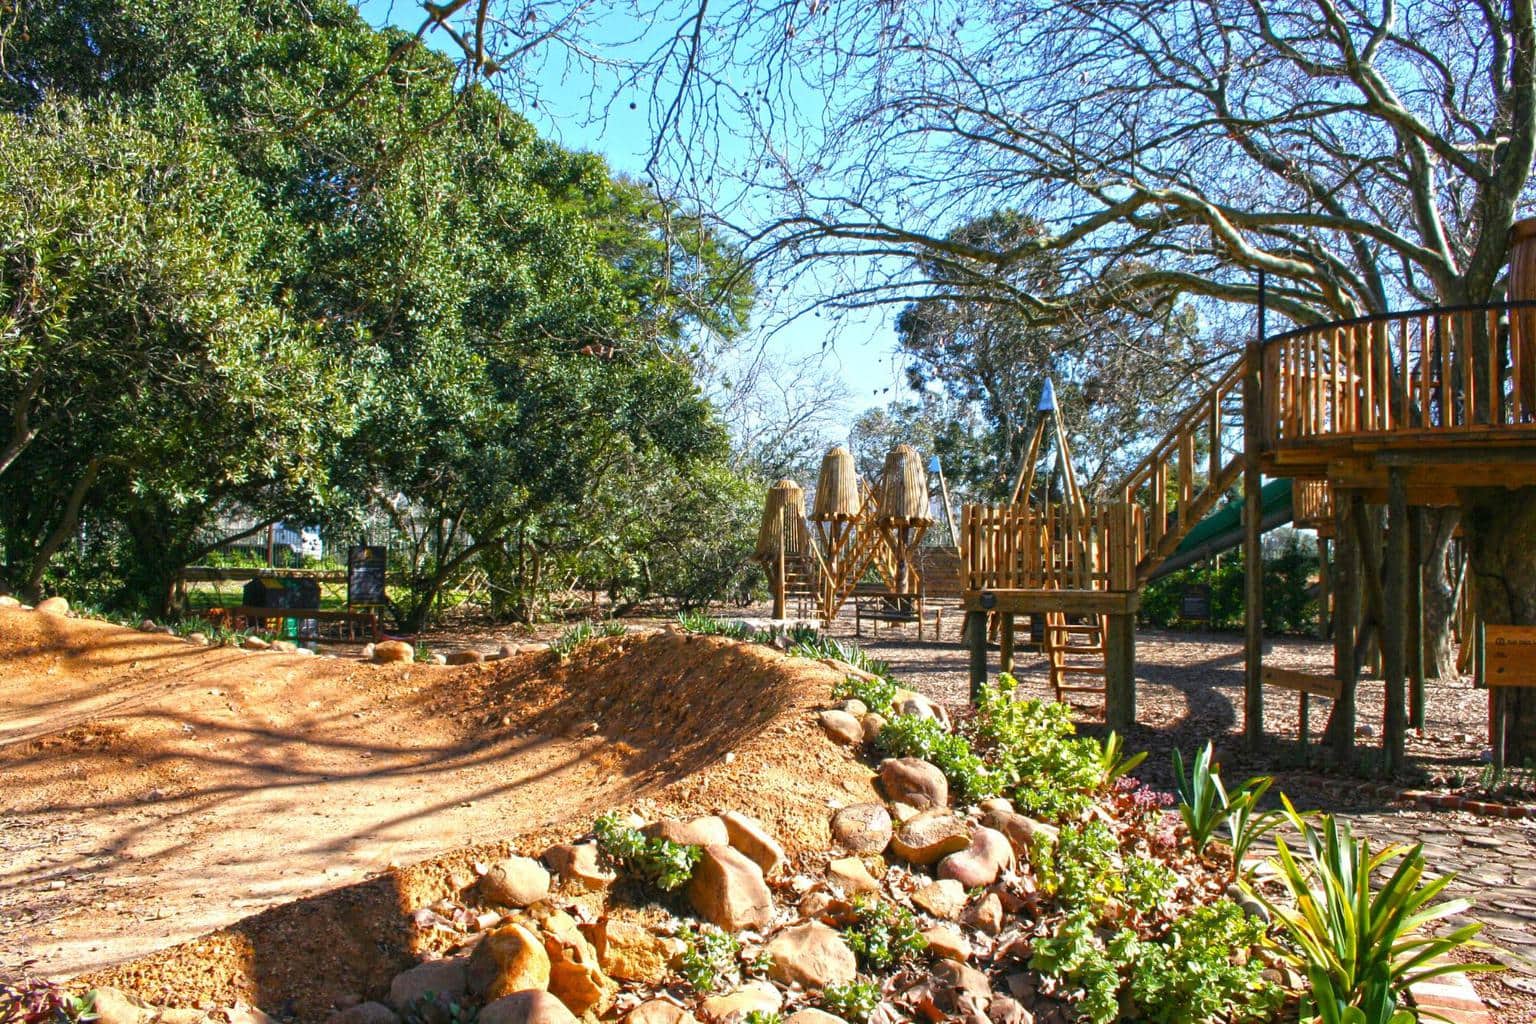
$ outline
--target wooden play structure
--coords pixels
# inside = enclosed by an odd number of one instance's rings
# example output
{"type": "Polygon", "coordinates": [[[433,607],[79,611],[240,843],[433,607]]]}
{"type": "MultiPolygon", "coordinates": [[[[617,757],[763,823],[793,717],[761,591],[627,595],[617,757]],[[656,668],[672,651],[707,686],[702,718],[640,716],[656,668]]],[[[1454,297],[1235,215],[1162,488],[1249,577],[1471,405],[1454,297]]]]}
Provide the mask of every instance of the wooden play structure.
{"type": "MultiPolygon", "coordinates": [[[[964,602],[973,691],[987,683],[988,618],[998,619],[1002,668],[1012,665],[1013,616],[1040,613],[1059,622],[1101,621],[1100,648],[1108,723],[1121,729],[1135,720],[1134,625],[1139,590],[1232,486],[1241,481],[1246,616],[1245,730],[1255,745],[1262,735],[1265,686],[1353,702],[1359,671],[1361,586],[1378,591],[1373,597],[1388,700],[1385,747],[1389,766],[1399,757],[1407,712],[1401,694],[1422,694],[1423,668],[1419,639],[1422,592],[1410,550],[1418,508],[1457,505],[1460,488],[1536,486],[1536,293],[1529,297],[1472,307],[1429,309],[1306,326],[1266,338],[1261,304],[1259,335],[1103,502],[1086,502],[1073,486],[1042,499],[1022,485],[1007,506],[967,505],[963,512],[964,602]],[[1261,532],[1268,527],[1261,496],[1262,477],[1291,479],[1290,519],[1316,529],[1334,544],[1335,672],[1331,677],[1294,678],[1298,673],[1266,672],[1262,663],[1261,532]],[[1384,552],[1367,542],[1365,503],[1387,506],[1384,552]]],[[[1527,265],[1536,287],[1536,229],[1516,231],[1514,266],[1527,265]]]]}
{"type": "MultiPolygon", "coordinates": [[[[915,623],[922,636],[925,594],[924,568],[932,559],[921,543],[931,523],[929,481],[922,458],[914,448],[903,443],[887,453],[880,478],[872,483],[859,478],[852,454],[842,446],[832,448],[823,459],[810,515],[805,514],[804,492],[794,481],[781,480],[768,490],[755,555],[768,574],[775,618],[786,617],[791,600],[797,601],[802,615],[808,609],[824,623],[832,621],[852,598],[857,622],[915,623]]],[[[947,562],[956,576],[957,559],[947,562]]]]}

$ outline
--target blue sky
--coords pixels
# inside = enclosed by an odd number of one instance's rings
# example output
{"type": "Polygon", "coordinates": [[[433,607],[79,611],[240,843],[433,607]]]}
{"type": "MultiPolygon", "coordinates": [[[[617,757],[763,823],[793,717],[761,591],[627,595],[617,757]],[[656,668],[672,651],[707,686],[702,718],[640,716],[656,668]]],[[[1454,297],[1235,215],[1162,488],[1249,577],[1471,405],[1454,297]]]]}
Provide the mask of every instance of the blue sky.
{"type": "MultiPolygon", "coordinates": [[[[903,393],[901,363],[891,325],[897,312],[894,307],[845,312],[833,327],[829,317],[802,316],[773,332],[766,342],[771,351],[798,358],[821,353],[827,374],[841,380],[849,392],[847,420],[869,406],[886,404],[903,393]]],[[[562,81],[557,70],[550,70],[534,86],[538,106],[523,105],[518,109],[546,136],[569,148],[601,154],[614,171],[641,178],[651,144],[644,112],[629,116],[621,95],[615,116],[593,119],[588,105],[589,83],[562,81]]],[[[391,23],[414,33],[424,20],[417,0],[359,0],[361,15],[374,25],[391,23]]],[[[452,43],[439,33],[427,35],[428,44],[444,49],[452,43]]]]}

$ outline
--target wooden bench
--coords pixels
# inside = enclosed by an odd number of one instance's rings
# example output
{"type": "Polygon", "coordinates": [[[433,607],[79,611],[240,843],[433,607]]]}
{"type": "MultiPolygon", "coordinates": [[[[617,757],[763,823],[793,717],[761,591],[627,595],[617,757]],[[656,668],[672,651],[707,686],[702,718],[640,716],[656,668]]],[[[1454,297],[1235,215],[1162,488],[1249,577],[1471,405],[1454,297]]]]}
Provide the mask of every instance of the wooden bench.
{"type": "Polygon", "coordinates": [[[867,620],[897,624],[916,623],[918,628],[918,640],[923,639],[924,620],[924,605],[922,592],[898,592],[876,587],[856,586],[853,592],[856,628],[856,636],[862,636],[862,621],[867,620]]]}
{"type": "Polygon", "coordinates": [[[269,607],[240,605],[236,607],[210,610],[210,618],[220,615],[234,621],[243,619],[249,622],[263,624],[288,619],[325,621],[347,623],[349,635],[353,625],[365,626],[367,638],[374,643],[384,638],[376,610],[367,609],[267,608],[269,607]]]}
{"type": "Polygon", "coordinates": [[[1312,695],[1335,701],[1339,699],[1343,686],[1336,677],[1265,666],[1262,670],[1261,678],[1264,685],[1295,692],[1299,694],[1299,724],[1300,740],[1303,747],[1307,744],[1309,729],[1309,702],[1312,695]]]}

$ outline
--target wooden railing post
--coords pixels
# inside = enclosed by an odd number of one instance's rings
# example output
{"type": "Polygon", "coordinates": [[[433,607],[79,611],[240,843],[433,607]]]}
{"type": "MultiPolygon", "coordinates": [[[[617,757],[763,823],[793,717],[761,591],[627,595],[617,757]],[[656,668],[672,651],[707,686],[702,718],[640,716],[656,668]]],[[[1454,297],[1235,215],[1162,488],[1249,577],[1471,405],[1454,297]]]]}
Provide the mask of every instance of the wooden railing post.
{"type": "Polygon", "coordinates": [[[1250,749],[1259,749],[1263,738],[1262,648],[1263,584],[1261,536],[1262,506],[1260,460],[1263,403],[1261,387],[1262,327],[1260,338],[1248,344],[1243,382],[1244,442],[1243,491],[1245,630],[1245,737],[1250,749]]]}

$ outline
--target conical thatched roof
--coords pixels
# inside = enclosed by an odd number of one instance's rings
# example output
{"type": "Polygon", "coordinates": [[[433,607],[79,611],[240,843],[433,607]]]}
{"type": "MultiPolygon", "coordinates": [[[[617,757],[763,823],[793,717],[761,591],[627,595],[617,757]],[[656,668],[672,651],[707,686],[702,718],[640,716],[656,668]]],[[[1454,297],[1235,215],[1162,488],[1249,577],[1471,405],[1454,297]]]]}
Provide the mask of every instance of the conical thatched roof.
{"type": "Polygon", "coordinates": [[[887,454],[882,474],[877,514],[883,519],[895,519],[913,523],[931,523],[926,472],[921,456],[912,446],[903,444],[895,447],[887,454]]]}
{"type": "Polygon", "coordinates": [[[857,473],[852,453],[846,447],[838,446],[828,451],[822,462],[816,493],[812,518],[819,520],[856,517],[860,509],[857,473]]]}
{"type": "Polygon", "coordinates": [[[768,489],[755,551],[757,558],[767,561],[777,558],[781,541],[787,542],[785,553],[787,558],[797,557],[806,551],[806,530],[804,520],[805,501],[803,488],[793,480],[781,479],[768,489]]]}

